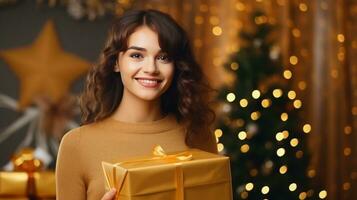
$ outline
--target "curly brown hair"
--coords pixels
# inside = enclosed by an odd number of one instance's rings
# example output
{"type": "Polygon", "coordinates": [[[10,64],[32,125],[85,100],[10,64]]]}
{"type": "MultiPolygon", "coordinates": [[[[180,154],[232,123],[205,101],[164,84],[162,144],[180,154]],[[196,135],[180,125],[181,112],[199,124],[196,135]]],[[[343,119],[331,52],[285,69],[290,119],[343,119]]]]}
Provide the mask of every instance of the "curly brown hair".
{"type": "Polygon", "coordinates": [[[111,115],[119,105],[123,94],[123,85],[120,76],[114,72],[114,67],[118,58],[119,52],[127,50],[128,40],[129,36],[140,26],[147,26],[158,34],[160,48],[167,53],[174,63],[174,75],[172,83],[165,93],[161,97],[161,108],[163,113],[175,115],[178,122],[184,121],[187,129],[186,143],[189,143],[190,137],[203,131],[208,135],[209,133],[208,129],[215,119],[215,115],[213,111],[209,106],[210,92],[213,91],[206,79],[199,64],[195,61],[188,37],[186,33],[169,15],[156,10],[148,9],[150,10],[132,10],[127,12],[119,18],[114,20],[109,31],[107,42],[100,56],[98,63],[92,67],[87,76],[85,89],[80,98],[80,102],[82,113],[82,124],[87,124],[99,121],[111,115]]]}

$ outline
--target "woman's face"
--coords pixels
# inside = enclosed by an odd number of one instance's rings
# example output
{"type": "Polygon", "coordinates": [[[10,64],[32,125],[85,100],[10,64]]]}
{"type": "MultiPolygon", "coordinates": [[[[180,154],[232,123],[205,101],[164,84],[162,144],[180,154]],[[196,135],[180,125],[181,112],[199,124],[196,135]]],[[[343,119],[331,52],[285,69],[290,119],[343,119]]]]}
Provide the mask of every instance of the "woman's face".
{"type": "Polygon", "coordinates": [[[166,53],[161,51],[159,44],[157,33],[146,26],[142,26],[137,28],[135,32],[131,34],[128,40],[128,47],[127,51],[119,53],[118,64],[114,70],[120,73],[124,88],[124,92],[123,97],[128,97],[128,95],[132,97],[148,101],[157,100],[169,87],[172,81],[174,74],[174,63],[167,57],[166,53]]]}

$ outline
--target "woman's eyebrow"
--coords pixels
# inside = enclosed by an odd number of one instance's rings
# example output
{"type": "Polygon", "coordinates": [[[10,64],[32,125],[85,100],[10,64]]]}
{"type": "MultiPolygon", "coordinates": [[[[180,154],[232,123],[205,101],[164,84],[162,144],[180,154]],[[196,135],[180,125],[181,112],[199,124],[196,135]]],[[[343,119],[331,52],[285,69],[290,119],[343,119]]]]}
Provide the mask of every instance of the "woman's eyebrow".
{"type": "Polygon", "coordinates": [[[135,46],[130,46],[132,47],[128,47],[127,50],[132,49],[142,51],[148,51],[144,48],[135,46]]]}
{"type": "MultiPolygon", "coordinates": [[[[140,51],[145,51],[145,52],[148,50],[142,47],[135,46],[131,46],[127,48],[127,50],[132,49],[140,51]]],[[[160,49],[159,52],[160,53],[164,52],[160,49]]]]}

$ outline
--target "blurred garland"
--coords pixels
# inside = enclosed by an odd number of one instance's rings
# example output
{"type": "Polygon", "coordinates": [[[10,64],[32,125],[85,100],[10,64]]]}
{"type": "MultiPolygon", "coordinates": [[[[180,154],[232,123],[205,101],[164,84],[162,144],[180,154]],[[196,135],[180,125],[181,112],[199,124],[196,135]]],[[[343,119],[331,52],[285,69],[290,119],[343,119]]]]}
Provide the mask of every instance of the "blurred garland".
{"type": "MultiPolygon", "coordinates": [[[[135,0],[36,0],[37,5],[45,5],[50,7],[61,6],[65,6],[69,15],[77,20],[81,19],[86,18],[90,20],[95,20],[96,18],[105,16],[107,14],[121,15],[123,12],[131,7],[134,1],[135,0]]],[[[21,0],[0,0],[0,7],[11,5],[18,3],[21,0]]]]}

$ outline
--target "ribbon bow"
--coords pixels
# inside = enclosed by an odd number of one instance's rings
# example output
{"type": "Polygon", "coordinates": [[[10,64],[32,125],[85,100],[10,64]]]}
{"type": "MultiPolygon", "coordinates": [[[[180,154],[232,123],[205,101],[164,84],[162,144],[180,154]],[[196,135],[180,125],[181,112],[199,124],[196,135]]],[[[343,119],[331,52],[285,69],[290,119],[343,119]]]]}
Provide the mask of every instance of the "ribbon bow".
{"type": "Polygon", "coordinates": [[[156,145],[152,153],[157,159],[159,156],[159,159],[169,159],[173,158],[180,161],[185,161],[192,160],[192,154],[188,152],[184,152],[176,154],[168,155],[166,153],[163,148],[159,145],[156,145]]]}

